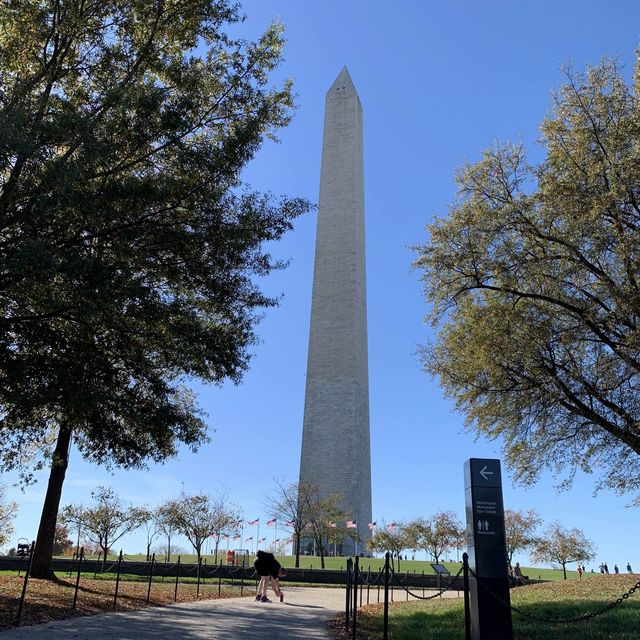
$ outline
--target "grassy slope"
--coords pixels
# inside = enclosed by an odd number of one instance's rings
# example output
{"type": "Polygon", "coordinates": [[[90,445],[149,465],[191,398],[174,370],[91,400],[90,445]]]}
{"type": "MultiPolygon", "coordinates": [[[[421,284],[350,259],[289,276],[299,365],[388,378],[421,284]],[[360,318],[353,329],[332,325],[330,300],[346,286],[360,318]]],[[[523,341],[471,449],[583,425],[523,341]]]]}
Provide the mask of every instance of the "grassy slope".
{"type": "MultiPolygon", "coordinates": [[[[552,580],[563,580],[563,574],[561,570],[541,568],[523,567],[523,573],[533,579],[552,580]]],[[[400,572],[404,573],[405,571],[429,574],[435,573],[429,562],[421,561],[402,560],[400,564],[400,572]]],[[[372,572],[376,572],[383,568],[385,560],[378,558],[360,558],[360,567],[366,571],[370,568],[372,572]]],[[[346,565],[346,557],[326,557],[325,562],[325,569],[344,569],[346,565]]],[[[320,569],[320,557],[300,556],[300,568],[306,568],[320,569]]],[[[285,568],[294,567],[296,559],[292,556],[282,556],[277,559],[285,568]]],[[[452,575],[455,575],[461,567],[461,563],[451,562],[443,562],[452,575]]],[[[182,554],[181,564],[196,562],[196,555],[182,554]]],[[[145,555],[127,555],[125,559],[145,561],[145,555]]],[[[567,579],[578,579],[578,574],[574,571],[567,571],[567,579]]],[[[214,564],[214,556],[205,556],[207,564],[214,564]]],[[[249,555],[248,561],[251,566],[255,557],[249,555]]],[[[173,555],[171,560],[175,562],[177,558],[173,555]]],[[[162,559],[157,555],[157,561],[162,559]]],[[[219,554],[218,561],[222,558],[219,554]]],[[[396,571],[398,569],[396,561],[396,571]]]]}
{"type": "MultiPolygon", "coordinates": [[[[594,575],[578,580],[564,581],[526,586],[512,590],[511,604],[526,613],[546,618],[571,618],[594,611],[615,600],[636,583],[639,575],[600,576],[594,575]]],[[[590,620],[573,624],[553,624],[531,620],[513,612],[514,637],[520,640],[568,640],[576,638],[583,640],[634,640],[638,638],[638,623],[640,619],[640,588],[635,594],[614,610],[590,620]]],[[[455,599],[426,602],[397,603],[390,608],[390,638],[398,640],[458,640],[462,637],[464,616],[462,600],[455,599]]],[[[361,638],[382,639],[382,605],[375,605],[361,611],[359,615],[361,638]]]]}

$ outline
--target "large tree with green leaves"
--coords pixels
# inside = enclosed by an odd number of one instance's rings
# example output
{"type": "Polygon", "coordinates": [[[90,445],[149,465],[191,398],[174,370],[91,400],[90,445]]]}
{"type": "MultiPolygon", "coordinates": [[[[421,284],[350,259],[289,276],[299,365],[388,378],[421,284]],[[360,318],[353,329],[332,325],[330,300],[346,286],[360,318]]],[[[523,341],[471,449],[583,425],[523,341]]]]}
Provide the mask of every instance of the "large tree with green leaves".
{"type": "Polygon", "coordinates": [[[603,472],[599,484],[623,493],[640,489],[640,112],[640,67],[636,69],[633,87],[627,86],[614,62],[606,60],[583,73],[566,70],[566,83],[556,94],[552,112],[540,126],[547,157],[531,165],[522,144],[500,144],[485,153],[481,162],[464,168],[458,175],[459,197],[446,218],[438,218],[429,226],[430,238],[418,251],[417,266],[424,271],[425,294],[432,307],[430,319],[438,332],[435,342],[423,350],[425,369],[439,377],[446,392],[466,416],[468,426],[487,437],[503,439],[506,458],[519,480],[531,484],[546,466],[570,483],[575,469],[603,472]]]}
{"type": "Polygon", "coordinates": [[[3,469],[18,468],[23,443],[42,442],[54,432],[49,483],[38,533],[32,571],[36,577],[53,577],[50,562],[57,515],[71,442],[89,461],[133,468],[174,455],[180,442],[194,449],[206,438],[206,425],[183,381],[190,376],[211,382],[238,381],[247,366],[259,311],[278,302],[262,293],[255,280],[281,265],[262,248],[264,243],[278,239],[308,206],[306,202],[256,193],[240,180],[242,170],[268,136],[289,122],[292,104],[291,83],[272,88],[268,75],[281,62],[282,28],[274,24],[256,43],[230,37],[228,25],[242,20],[239,7],[227,0],[11,0],[0,5],[0,359],[0,462],[3,469]]]}

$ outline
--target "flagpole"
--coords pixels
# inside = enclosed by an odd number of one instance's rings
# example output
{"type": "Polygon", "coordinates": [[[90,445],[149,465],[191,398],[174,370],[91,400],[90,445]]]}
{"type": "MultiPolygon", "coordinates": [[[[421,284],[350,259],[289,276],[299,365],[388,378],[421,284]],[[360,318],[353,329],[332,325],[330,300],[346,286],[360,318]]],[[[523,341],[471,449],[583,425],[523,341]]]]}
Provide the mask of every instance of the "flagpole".
{"type": "Polygon", "coordinates": [[[256,554],[257,556],[258,546],[259,537],[260,523],[260,519],[258,519],[257,527],[256,544],[256,554]]]}
{"type": "Polygon", "coordinates": [[[277,530],[278,526],[277,519],[275,521],[275,525],[274,542],[274,552],[275,550],[275,541],[277,538],[277,530]]]}

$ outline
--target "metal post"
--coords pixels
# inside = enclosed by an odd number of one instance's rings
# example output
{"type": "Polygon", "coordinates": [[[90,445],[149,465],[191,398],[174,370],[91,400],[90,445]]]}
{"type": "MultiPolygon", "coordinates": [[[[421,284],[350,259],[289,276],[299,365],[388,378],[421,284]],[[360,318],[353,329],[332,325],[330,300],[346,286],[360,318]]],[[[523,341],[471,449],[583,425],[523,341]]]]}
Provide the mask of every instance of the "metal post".
{"type": "Polygon", "coordinates": [[[155,553],[153,553],[151,560],[149,576],[148,587],[148,591],[147,596],[146,603],[148,606],[150,599],[150,594],[153,575],[155,560],[155,553]]]}
{"type": "Polygon", "coordinates": [[[178,601],[177,600],[178,583],[179,579],[180,567],[180,555],[179,555],[177,560],[176,577],[175,583],[174,598],[174,602],[178,601]]]}
{"type": "Polygon", "coordinates": [[[26,595],[26,591],[31,569],[32,560],[34,553],[35,541],[32,541],[26,570],[23,585],[22,591],[15,623],[15,626],[19,626],[21,618],[24,600],[26,595]]]}
{"type": "Polygon", "coordinates": [[[383,640],[388,640],[388,618],[389,596],[389,579],[390,577],[389,572],[390,554],[388,551],[385,555],[385,565],[384,598],[383,630],[383,640]]]}
{"type": "Polygon", "coordinates": [[[349,628],[350,610],[351,605],[350,601],[351,595],[351,567],[352,561],[350,557],[346,563],[346,594],[345,617],[345,626],[347,629],[349,628]]]}
{"type": "Polygon", "coordinates": [[[80,550],[79,560],[78,564],[76,581],[73,602],[72,606],[72,610],[75,610],[77,602],[77,598],[79,586],[82,563],[84,558],[84,546],[80,550]]]}
{"type": "Polygon", "coordinates": [[[464,618],[465,640],[471,640],[471,635],[469,589],[469,574],[468,555],[465,551],[463,554],[463,578],[464,600],[464,618]]]}
{"type": "Polygon", "coordinates": [[[355,561],[354,570],[354,574],[353,609],[353,621],[352,636],[352,640],[356,640],[357,626],[358,591],[359,571],[359,558],[356,554],[355,561]]]}
{"type": "Polygon", "coordinates": [[[115,589],[113,608],[115,612],[116,609],[118,592],[120,577],[121,567],[123,555],[122,550],[120,550],[119,559],[118,557],[117,573],[115,589]]]}

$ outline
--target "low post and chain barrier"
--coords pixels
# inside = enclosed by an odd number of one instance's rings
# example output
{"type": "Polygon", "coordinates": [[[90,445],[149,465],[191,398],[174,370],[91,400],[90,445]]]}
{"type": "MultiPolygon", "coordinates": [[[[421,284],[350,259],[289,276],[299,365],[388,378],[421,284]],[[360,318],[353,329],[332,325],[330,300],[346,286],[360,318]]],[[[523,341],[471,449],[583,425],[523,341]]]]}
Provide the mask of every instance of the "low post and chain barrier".
{"type": "Polygon", "coordinates": [[[26,572],[25,573],[23,585],[17,613],[16,617],[15,626],[19,626],[20,622],[29,578],[34,551],[35,545],[35,541],[32,541],[30,549],[26,572]]]}
{"type": "Polygon", "coordinates": [[[150,566],[148,586],[147,596],[146,600],[146,604],[148,605],[150,600],[151,586],[153,577],[155,561],[155,553],[153,553],[151,560],[150,566]]]}
{"type": "Polygon", "coordinates": [[[73,602],[72,605],[72,610],[75,610],[77,602],[77,598],[78,594],[80,579],[82,565],[84,558],[84,547],[81,547],[78,560],[78,565],[76,579],[73,602]]]}
{"type": "Polygon", "coordinates": [[[176,569],[175,589],[174,590],[174,602],[177,602],[178,582],[179,580],[180,568],[180,564],[181,556],[179,555],[177,560],[176,569]]]}
{"type": "Polygon", "coordinates": [[[469,572],[478,582],[479,586],[505,608],[509,608],[514,612],[526,618],[540,622],[552,624],[569,624],[585,622],[607,613],[621,604],[637,591],[640,587],[640,580],[635,583],[630,589],[615,600],[594,611],[570,618],[549,618],[526,612],[519,608],[507,602],[483,583],[481,579],[479,580],[473,571],[469,567],[469,572]]]}
{"type": "Polygon", "coordinates": [[[113,610],[115,611],[117,607],[117,599],[120,577],[123,554],[121,549],[120,552],[117,564],[117,573],[115,589],[114,597],[113,610]]]}
{"type": "Polygon", "coordinates": [[[353,596],[352,617],[353,621],[352,634],[352,640],[356,640],[357,628],[357,619],[358,597],[359,571],[359,559],[357,555],[354,562],[353,577],[353,596]]]}
{"type": "Polygon", "coordinates": [[[351,598],[351,594],[352,566],[352,559],[348,558],[346,565],[346,580],[345,578],[346,587],[345,592],[346,592],[345,615],[345,625],[346,629],[349,629],[350,619],[351,598]]]}

